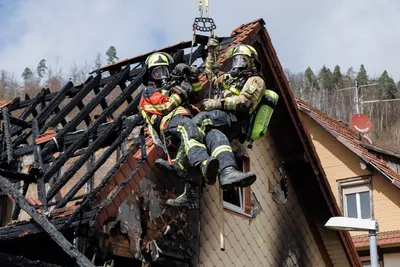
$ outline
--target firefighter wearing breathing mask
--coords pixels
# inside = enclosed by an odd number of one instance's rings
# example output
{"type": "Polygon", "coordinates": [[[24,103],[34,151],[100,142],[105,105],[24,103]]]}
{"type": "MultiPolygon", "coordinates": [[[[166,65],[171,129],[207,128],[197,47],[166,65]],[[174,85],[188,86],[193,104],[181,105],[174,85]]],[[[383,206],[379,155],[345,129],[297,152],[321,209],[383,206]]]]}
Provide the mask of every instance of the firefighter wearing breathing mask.
{"type": "MultiPolygon", "coordinates": [[[[156,164],[159,168],[169,170],[177,171],[184,180],[185,184],[184,193],[176,199],[169,199],[165,204],[180,207],[189,206],[193,203],[195,191],[194,185],[199,185],[187,176],[186,170],[189,164],[199,170],[208,184],[214,184],[220,165],[231,166],[235,164],[235,160],[232,151],[225,152],[225,157],[220,159],[215,155],[210,156],[203,141],[207,143],[208,150],[213,154],[224,152],[229,145],[228,139],[218,130],[213,131],[206,137],[192,120],[192,114],[195,112],[187,102],[190,92],[202,89],[197,76],[193,74],[190,66],[181,63],[176,66],[172,73],[176,77],[186,76],[188,78],[181,82],[171,81],[171,76],[169,72],[169,67],[173,63],[173,59],[168,53],[158,52],[149,56],[146,61],[146,72],[143,77],[143,84],[146,86],[142,93],[140,104],[140,108],[149,130],[154,139],[158,136],[164,136],[171,137],[172,144],[179,148],[176,158],[171,163],[163,159],[157,159],[156,164]]],[[[238,179],[238,174],[242,173],[237,171],[226,178],[233,179],[238,179]]]]}
{"type": "MultiPolygon", "coordinates": [[[[206,61],[206,74],[213,87],[218,89],[217,94],[213,99],[205,99],[202,103],[202,109],[205,110],[196,115],[193,119],[202,131],[206,133],[214,129],[219,129],[226,135],[230,142],[235,140],[243,144],[246,140],[252,142],[261,139],[265,133],[271,116],[277,102],[278,96],[274,91],[266,89],[266,85],[261,74],[261,64],[258,59],[257,51],[251,45],[239,44],[228,49],[226,53],[227,57],[232,59],[232,66],[230,72],[217,76],[214,70],[218,68],[218,40],[210,36],[208,43],[208,55],[206,61]]],[[[254,179],[244,183],[238,185],[244,187],[251,185],[256,180],[254,179]]]]}

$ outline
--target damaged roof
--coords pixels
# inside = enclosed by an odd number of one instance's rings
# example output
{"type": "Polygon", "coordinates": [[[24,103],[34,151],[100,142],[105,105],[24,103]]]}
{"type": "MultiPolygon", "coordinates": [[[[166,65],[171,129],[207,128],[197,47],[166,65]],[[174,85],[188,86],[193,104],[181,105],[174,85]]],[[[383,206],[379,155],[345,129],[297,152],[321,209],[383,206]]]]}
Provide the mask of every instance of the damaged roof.
{"type": "MultiPolygon", "coordinates": [[[[31,153],[40,145],[45,156],[53,155],[53,159],[44,157],[44,161],[52,162],[38,181],[50,179],[58,167],[62,166],[69,158],[79,157],[70,168],[75,171],[89,160],[88,153],[92,153],[100,147],[110,146],[114,149],[124,141],[135,126],[140,125],[137,120],[127,121],[126,116],[136,115],[140,93],[133,99],[131,95],[140,86],[143,68],[140,64],[151,52],[102,67],[82,85],[67,84],[60,92],[51,93],[44,90],[33,99],[4,104],[9,106],[11,110],[25,108],[32,114],[36,105],[43,102],[49,102],[38,116],[40,131],[28,125],[25,129],[36,134],[37,143],[20,148],[7,144],[7,150],[11,153],[2,153],[0,159],[4,162],[18,156],[31,153]],[[111,103],[106,103],[99,118],[92,121],[88,116],[93,107],[104,103],[105,96],[118,85],[123,93],[111,103]],[[95,96],[88,105],[81,105],[79,114],[69,122],[63,121],[70,108],[79,107],[81,97],[94,90],[95,96]],[[105,119],[125,101],[128,105],[121,114],[110,123],[104,123],[105,119]],[[70,98],[70,104],[56,111],[60,99],[70,98]],[[47,128],[53,127],[62,123],[62,130],[46,134],[47,128]],[[80,132],[75,131],[78,122],[86,122],[86,128],[80,132]],[[103,71],[110,71],[111,76],[104,78],[100,76],[103,71]],[[49,122],[45,122],[53,113],[57,114],[49,122]],[[92,143],[83,143],[93,137],[92,143]],[[131,82],[128,86],[124,85],[127,80],[131,82]],[[131,69],[131,64],[139,64],[131,69]],[[61,142],[65,146],[58,146],[61,142]],[[59,154],[57,150],[63,150],[59,154]]],[[[267,83],[274,87],[280,96],[277,112],[281,113],[287,120],[278,121],[273,117],[271,124],[271,131],[279,151],[285,158],[285,162],[292,171],[302,168],[310,172],[312,177],[306,177],[313,187],[321,189],[312,194],[298,184],[296,190],[305,194],[304,202],[308,210],[312,210],[311,204],[317,197],[320,205],[326,205],[330,216],[338,216],[340,213],[309,135],[304,126],[295,100],[262,19],[258,19],[250,23],[242,25],[232,31],[232,35],[221,41],[219,62],[221,71],[228,67],[229,61],[225,55],[226,49],[240,43],[257,45],[265,65],[264,71],[267,83]],[[303,156],[299,161],[295,156],[290,159],[290,149],[286,147],[289,139],[296,144],[296,156],[303,156]],[[282,130],[282,124],[292,131],[282,130]],[[305,153],[308,163],[302,161],[305,153]],[[292,139],[295,134],[296,140],[292,139]]],[[[139,140],[137,146],[126,152],[123,157],[103,178],[100,184],[86,195],[80,203],[70,208],[64,208],[67,203],[71,202],[75,193],[73,188],[61,199],[53,213],[55,220],[62,220],[61,227],[79,223],[84,218],[100,229],[112,218],[116,216],[121,205],[132,191],[137,188],[143,177],[150,171],[150,165],[161,154],[150,141],[139,140]]],[[[28,199],[31,206],[38,208],[37,212],[42,209],[41,204],[47,204],[70,178],[67,171],[43,195],[39,194],[39,200],[28,199]]],[[[337,234],[349,261],[354,266],[362,266],[350,236],[346,231],[337,234]]],[[[182,49],[190,47],[190,40],[158,50],[173,53],[177,63],[182,62],[188,63],[189,55],[185,55],[182,49]]],[[[206,42],[201,42],[192,57],[200,58],[205,55],[204,46],[206,42]]],[[[78,182],[82,187],[91,176],[87,173],[78,182]]],[[[203,87],[208,88],[205,74],[200,77],[203,87]]],[[[0,235],[11,228],[0,229],[0,235]]],[[[315,221],[309,223],[316,224],[316,217],[309,217],[315,221]]],[[[300,177],[294,177],[301,185],[300,177]]],[[[319,234],[314,232],[316,239],[319,234]]],[[[325,247],[321,240],[320,246],[325,247]]]]}
{"type": "Polygon", "coordinates": [[[342,123],[335,120],[323,112],[314,107],[310,104],[298,98],[296,98],[297,103],[301,111],[302,111],[333,135],[337,140],[348,148],[368,164],[380,173],[385,177],[390,180],[392,184],[398,188],[400,188],[400,174],[397,173],[388,166],[384,160],[378,158],[374,153],[371,152],[361,144],[365,143],[366,144],[370,142],[364,137],[350,127],[342,123]]]}

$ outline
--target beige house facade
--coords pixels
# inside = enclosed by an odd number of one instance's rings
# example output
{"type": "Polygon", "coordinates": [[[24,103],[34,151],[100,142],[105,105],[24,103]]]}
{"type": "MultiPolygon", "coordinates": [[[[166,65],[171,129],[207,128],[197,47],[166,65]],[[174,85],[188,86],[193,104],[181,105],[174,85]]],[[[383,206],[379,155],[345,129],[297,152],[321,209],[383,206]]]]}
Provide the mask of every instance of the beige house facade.
{"type": "MultiPolygon", "coordinates": [[[[307,103],[297,99],[298,105],[301,111],[303,121],[307,128],[337,203],[341,210],[343,216],[364,219],[374,219],[378,221],[379,229],[377,236],[379,259],[380,266],[391,267],[400,266],[400,201],[398,163],[397,153],[374,147],[367,138],[361,137],[347,125],[336,121],[307,103]]],[[[369,265],[369,245],[367,232],[350,232],[365,267],[369,265]]]]}

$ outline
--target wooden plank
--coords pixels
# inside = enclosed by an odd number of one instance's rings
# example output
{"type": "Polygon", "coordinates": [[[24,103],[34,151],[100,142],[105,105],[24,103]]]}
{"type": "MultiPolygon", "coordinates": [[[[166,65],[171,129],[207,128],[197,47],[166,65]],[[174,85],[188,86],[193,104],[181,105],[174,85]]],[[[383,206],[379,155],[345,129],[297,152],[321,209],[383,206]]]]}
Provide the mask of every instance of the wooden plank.
{"type": "Polygon", "coordinates": [[[43,214],[37,213],[35,209],[30,205],[28,203],[24,197],[20,192],[13,188],[12,184],[4,177],[0,176],[0,189],[5,192],[26,212],[41,226],[60,247],[72,258],[76,261],[79,266],[84,267],[94,267],[94,265],[82,254],[67,240],[43,214]]]}

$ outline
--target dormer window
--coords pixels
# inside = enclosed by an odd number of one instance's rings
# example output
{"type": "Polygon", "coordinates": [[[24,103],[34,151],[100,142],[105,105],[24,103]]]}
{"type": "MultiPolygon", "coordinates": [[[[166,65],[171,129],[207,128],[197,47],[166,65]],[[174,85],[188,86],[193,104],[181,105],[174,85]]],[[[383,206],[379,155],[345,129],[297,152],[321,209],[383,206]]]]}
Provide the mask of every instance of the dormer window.
{"type": "Polygon", "coordinates": [[[373,219],[372,209],[373,210],[372,202],[371,179],[370,177],[358,177],[339,181],[339,194],[341,198],[341,206],[344,216],[353,218],[364,219],[373,219]]]}

